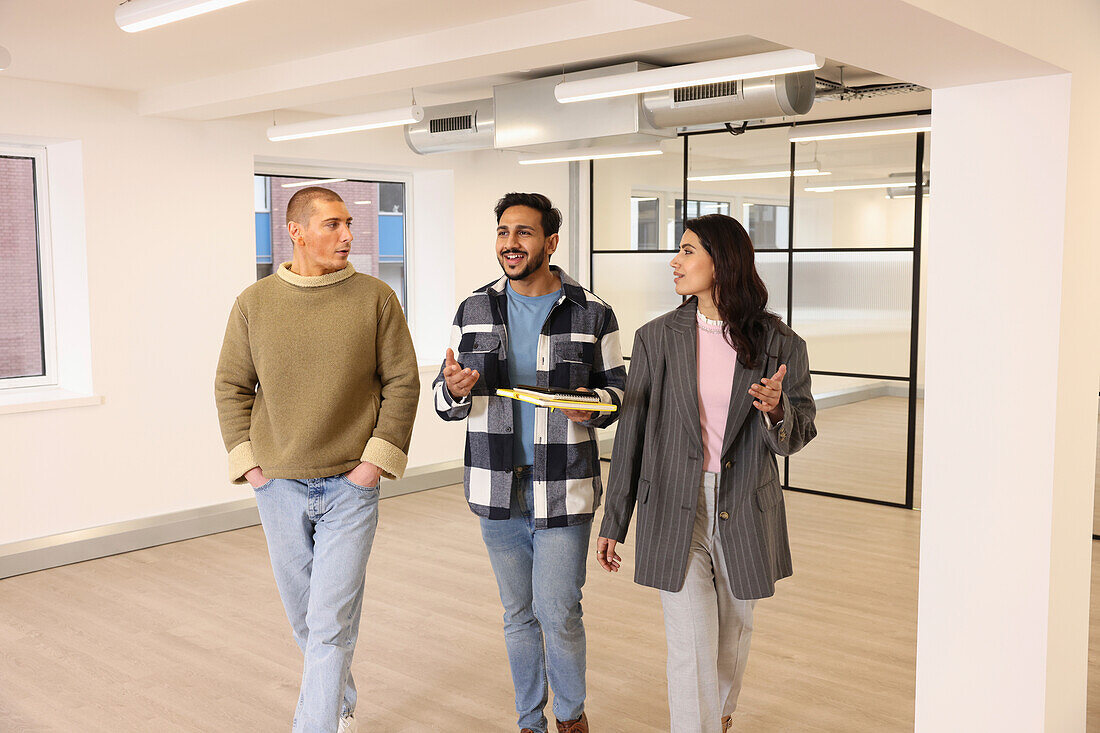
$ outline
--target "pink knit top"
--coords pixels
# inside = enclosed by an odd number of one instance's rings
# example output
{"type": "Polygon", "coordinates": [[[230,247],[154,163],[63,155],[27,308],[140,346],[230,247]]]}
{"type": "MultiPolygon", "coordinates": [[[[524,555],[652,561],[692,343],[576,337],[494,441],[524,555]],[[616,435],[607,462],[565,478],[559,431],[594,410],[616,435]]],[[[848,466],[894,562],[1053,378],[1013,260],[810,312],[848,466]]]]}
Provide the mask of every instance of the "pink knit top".
{"type": "Polygon", "coordinates": [[[737,352],[726,340],[722,332],[723,322],[708,319],[700,313],[697,317],[697,341],[698,393],[705,471],[717,473],[721,471],[721,451],[731,398],[732,384],[737,362],[737,352]]]}

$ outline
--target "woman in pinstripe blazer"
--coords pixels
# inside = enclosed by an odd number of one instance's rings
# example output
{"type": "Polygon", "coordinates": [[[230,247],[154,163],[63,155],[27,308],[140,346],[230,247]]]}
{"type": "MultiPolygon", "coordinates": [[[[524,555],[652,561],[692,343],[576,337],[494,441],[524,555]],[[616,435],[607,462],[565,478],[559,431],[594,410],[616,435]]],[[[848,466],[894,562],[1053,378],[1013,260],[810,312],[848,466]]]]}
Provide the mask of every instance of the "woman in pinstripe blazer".
{"type": "Polygon", "coordinates": [[[792,574],[783,498],[775,456],[795,453],[816,435],[815,414],[805,342],[766,308],[768,293],[755,268],[753,246],[738,221],[718,214],[688,220],[678,254],[671,262],[677,292],[688,299],[677,309],[644,325],[636,333],[621,417],[616,437],[597,553],[600,564],[610,572],[620,569],[615,545],[624,541],[635,504],[638,509],[635,581],[660,589],[666,627],[668,692],[672,733],[711,733],[730,729],[747,659],[755,600],[774,594],[774,581],[792,574]]]}

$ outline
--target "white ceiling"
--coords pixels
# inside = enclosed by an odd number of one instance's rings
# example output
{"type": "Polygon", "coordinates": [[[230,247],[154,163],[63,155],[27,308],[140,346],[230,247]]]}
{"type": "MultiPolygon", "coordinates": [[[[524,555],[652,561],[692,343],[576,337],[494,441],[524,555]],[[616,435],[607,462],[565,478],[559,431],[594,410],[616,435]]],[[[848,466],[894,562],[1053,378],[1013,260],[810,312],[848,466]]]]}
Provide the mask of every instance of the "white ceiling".
{"type": "Polygon", "coordinates": [[[565,5],[568,0],[510,0],[506,2],[467,3],[420,0],[416,3],[368,2],[361,0],[253,0],[212,13],[138,33],[126,33],[117,27],[113,16],[119,0],[0,0],[0,43],[13,53],[11,76],[115,89],[139,91],[207,78],[237,70],[262,67],[401,38],[406,38],[513,14],[565,5]]]}
{"type": "MultiPolygon", "coordinates": [[[[257,113],[295,118],[359,112],[407,103],[413,88],[421,105],[491,96],[492,85],[630,60],[666,65],[726,57],[791,46],[826,55],[839,39],[835,28],[840,15],[844,31],[858,39],[861,25],[896,28],[896,38],[859,39],[863,67],[891,66],[898,81],[907,69],[926,73],[929,81],[981,78],[985,58],[1039,68],[1031,59],[918,11],[900,0],[882,0],[871,8],[862,0],[833,0],[823,6],[810,0],[787,0],[782,14],[749,0],[499,0],[478,3],[426,0],[415,3],[380,3],[357,0],[257,0],[138,34],[123,33],[114,23],[115,0],[0,0],[0,44],[12,50],[13,64],[3,76],[123,90],[135,93],[141,114],[194,119],[214,119],[257,113]],[[973,52],[963,74],[948,52],[964,45],[973,52]],[[934,33],[945,51],[942,59],[918,52],[934,33]],[[883,16],[897,22],[883,26],[883,16]]],[[[816,104],[812,116],[836,116],[929,107],[928,95],[904,95],[855,103],[833,102],[816,104]]],[[[846,63],[845,81],[854,84],[892,80],[846,63]]],[[[835,78],[836,65],[861,59],[832,60],[820,74],[835,78]]]]}

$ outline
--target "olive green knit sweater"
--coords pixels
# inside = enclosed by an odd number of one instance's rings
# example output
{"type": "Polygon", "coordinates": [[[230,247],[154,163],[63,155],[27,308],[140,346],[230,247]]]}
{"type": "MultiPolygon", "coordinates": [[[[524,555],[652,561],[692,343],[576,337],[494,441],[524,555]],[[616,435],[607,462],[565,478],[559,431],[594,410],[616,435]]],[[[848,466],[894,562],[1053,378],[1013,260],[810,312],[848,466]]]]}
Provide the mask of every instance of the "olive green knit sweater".
{"type": "Polygon", "coordinates": [[[295,275],[284,262],[273,275],[256,282],[238,296],[230,314],[216,374],[215,394],[224,444],[229,453],[229,477],[235,483],[244,483],[243,474],[259,465],[267,478],[310,479],[347,472],[364,460],[378,466],[386,477],[397,478],[404,472],[419,393],[419,376],[415,353],[401,305],[394,291],[380,280],[355,271],[351,265],[335,273],[314,277],[295,275]]]}

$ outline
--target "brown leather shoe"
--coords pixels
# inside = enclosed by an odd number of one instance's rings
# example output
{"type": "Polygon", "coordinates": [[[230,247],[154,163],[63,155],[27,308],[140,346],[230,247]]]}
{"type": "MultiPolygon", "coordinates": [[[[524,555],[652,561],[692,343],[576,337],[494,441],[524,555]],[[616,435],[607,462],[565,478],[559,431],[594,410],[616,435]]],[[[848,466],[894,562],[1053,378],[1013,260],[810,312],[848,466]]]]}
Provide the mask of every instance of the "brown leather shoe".
{"type": "Polygon", "coordinates": [[[520,733],[536,733],[532,729],[526,728],[522,729],[521,729],[520,733]]]}
{"type": "Polygon", "coordinates": [[[586,714],[582,713],[581,717],[575,720],[569,721],[556,721],[556,724],[558,733],[589,733],[589,728],[586,714]]]}
{"type": "Polygon", "coordinates": [[[732,716],[724,716],[722,719],[722,726],[721,730],[724,733],[732,728],[732,716]]]}

